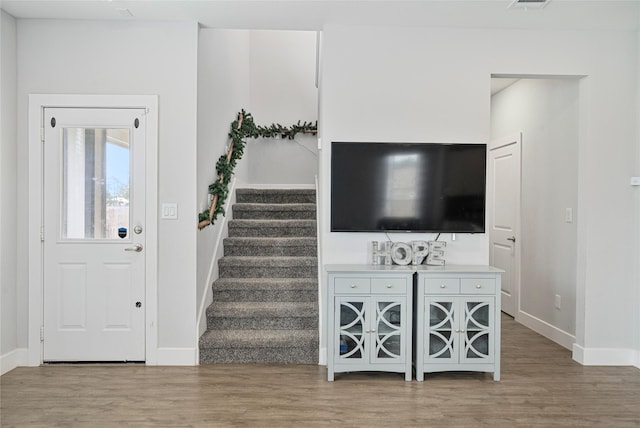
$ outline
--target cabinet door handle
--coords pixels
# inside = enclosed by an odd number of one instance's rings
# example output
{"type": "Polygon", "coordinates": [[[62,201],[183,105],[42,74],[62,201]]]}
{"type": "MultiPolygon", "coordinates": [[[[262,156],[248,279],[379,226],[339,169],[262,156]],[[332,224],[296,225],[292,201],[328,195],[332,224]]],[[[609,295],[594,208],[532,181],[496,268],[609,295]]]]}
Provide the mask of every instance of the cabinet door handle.
{"type": "Polygon", "coordinates": [[[393,285],[389,284],[388,283],[387,288],[391,289],[389,288],[392,288],[392,286],[393,285]]]}
{"type": "Polygon", "coordinates": [[[440,287],[442,289],[446,288],[446,285],[445,284],[441,284],[440,287]]]}
{"type": "Polygon", "coordinates": [[[456,333],[460,333],[461,330],[460,329],[456,329],[455,331],[456,333]]]}
{"type": "Polygon", "coordinates": [[[478,289],[482,288],[483,287],[479,284],[477,284],[476,287],[478,289]]]}
{"type": "Polygon", "coordinates": [[[352,283],[351,288],[356,288],[356,286],[357,285],[353,284],[352,283]]]}
{"type": "Polygon", "coordinates": [[[377,331],[375,329],[371,329],[370,331],[371,333],[375,333],[377,331]]]}

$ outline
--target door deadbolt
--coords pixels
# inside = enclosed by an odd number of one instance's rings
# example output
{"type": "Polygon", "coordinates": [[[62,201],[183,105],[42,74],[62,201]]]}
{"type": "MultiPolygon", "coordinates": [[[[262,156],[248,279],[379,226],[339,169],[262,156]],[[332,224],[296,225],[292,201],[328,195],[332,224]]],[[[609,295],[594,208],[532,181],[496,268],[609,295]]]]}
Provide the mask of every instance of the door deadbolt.
{"type": "Polygon", "coordinates": [[[136,308],[140,308],[142,306],[140,301],[137,301],[135,304],[136,308]]]}
{"type": "Polygon", "coordinates": [[[141,234],[143,230],[143,228],[139,225],[138,225],[134,227],[134,230],[133,228],[135,234],[141,234]]]}

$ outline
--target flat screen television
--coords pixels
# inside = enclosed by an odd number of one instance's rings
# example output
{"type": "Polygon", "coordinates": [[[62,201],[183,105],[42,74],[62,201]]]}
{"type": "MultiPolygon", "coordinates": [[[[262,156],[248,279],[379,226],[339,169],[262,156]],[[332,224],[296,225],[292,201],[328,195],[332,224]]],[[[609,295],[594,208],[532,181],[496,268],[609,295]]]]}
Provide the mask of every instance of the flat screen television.
{"type": "Polygon", "coordinates": [[[428,232],[481,233],[485,231],[486,181],[486,144],[480,144],[337,142],[333,142],[331,158],[331,232],[428,232]]]}

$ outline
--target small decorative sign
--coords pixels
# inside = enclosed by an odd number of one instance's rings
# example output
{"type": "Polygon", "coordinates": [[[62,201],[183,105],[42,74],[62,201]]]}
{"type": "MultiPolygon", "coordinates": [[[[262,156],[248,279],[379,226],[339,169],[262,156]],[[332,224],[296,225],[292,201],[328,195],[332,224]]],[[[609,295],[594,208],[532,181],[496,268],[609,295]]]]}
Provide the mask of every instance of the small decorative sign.
{"type": "Polygon", "coordinates": [[[409,243],[387,241],[383,242],[372,241],[372,245],[371,260],[374,265],[382,264],[389,265],[393,264],[402,265],[419,265],[426,259],[426,265],[444,265],[444,247],[446,247],[446,242],[434,241],[412,241],[409,243]]]}
{"type": "Polygon", "coordinates": [[[118,229],[118,236],[123,239],[127,236],[127,228],[121,227],[119,228],[118,229]]]}

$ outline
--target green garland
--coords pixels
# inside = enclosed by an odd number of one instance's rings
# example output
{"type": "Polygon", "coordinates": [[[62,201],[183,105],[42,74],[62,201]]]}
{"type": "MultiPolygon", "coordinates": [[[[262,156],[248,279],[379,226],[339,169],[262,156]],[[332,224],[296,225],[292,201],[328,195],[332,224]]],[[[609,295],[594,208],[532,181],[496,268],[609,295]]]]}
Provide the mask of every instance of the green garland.
{"type": "Polygon", "coordinates": [[[261,126],[255,125],[252,115],[243,110],[238,114],[238,119],[232,122],[229,137],[231,141],[227,154],[220,156],[216,164],[218,179],[213,183],[209,185],[208,193],[212,195],[211,208],[198,214],[198,228],[202,229],[207,226],[214,223],[220,214],[224,215],[224,203],[228,196],[228,185],[237,162],[241,159],[244,152],[246,138],[270,138],[279,137],[285,139],[293,140],[298,133],[306,133],[315,135],[317,131],[317,122],[299,122],[289,127],[285,127],[279,124],[273,124],[269,126],[261,126]]]}

